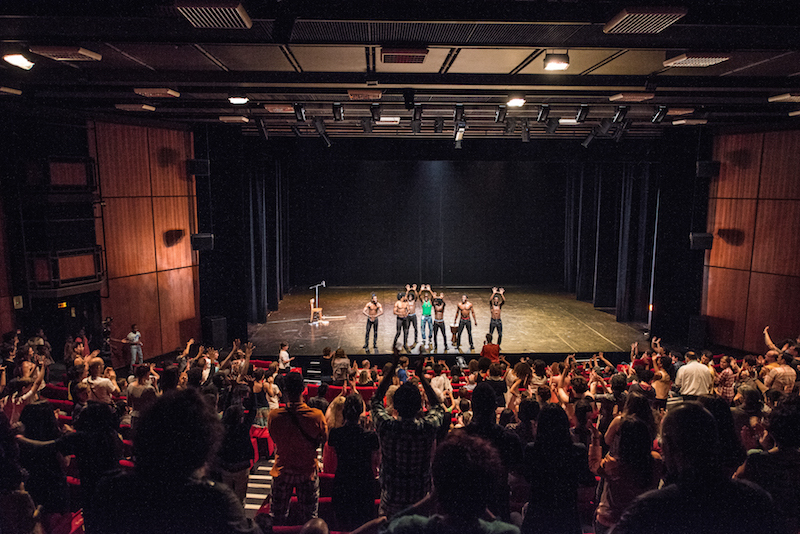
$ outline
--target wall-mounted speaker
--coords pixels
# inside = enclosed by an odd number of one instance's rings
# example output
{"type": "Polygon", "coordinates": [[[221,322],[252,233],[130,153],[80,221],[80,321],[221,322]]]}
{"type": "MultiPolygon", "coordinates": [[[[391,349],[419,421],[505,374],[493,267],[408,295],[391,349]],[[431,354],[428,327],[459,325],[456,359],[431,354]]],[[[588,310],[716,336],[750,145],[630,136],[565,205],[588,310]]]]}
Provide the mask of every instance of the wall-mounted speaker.
{"type": "Polygon", "coordinates": [[[696,161],[696,176],[702,178],[715,178],[719,176],[720,170],[720,161],[696,161]]]}
{"type": "Polygon", "coordinates": [[[690,250],[710,250],[712,247],[714,238],[713,234],[705,233],[691,232],[689,236],[690,240],[690,250]]]}
{"type": "Polygon", "coordinates": [[[193,250],[204,251],[214,250],[214,234],[208,233],[200,233],[196,234],[191,234],[191,246],[193,250]]]}
{"type": "Polygon", "coordinates": [[[187,172],[189,175],[200,176],[206,176],[210,175],[210,164],[209,160],[201,159],[186,159],[187,167],[187,172]]]}

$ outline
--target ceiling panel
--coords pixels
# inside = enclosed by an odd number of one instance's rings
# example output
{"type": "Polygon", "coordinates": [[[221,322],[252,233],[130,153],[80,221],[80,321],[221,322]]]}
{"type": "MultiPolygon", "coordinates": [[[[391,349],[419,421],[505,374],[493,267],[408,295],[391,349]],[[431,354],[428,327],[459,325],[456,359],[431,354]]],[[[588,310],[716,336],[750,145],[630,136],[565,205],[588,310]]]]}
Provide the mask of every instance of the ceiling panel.
{"type": "Polygon", "coordinates": [[[428,53],[423,63],[419,64],[387,63],[382,62],[380,56],[380,48],[377,52],[376,63],[376,72],[407,73],[438,73],[444,61],[449,53],[450,48],[429,48],[428,53]]]}
{"type": "MultiPolygon", "coordinates": [[[[752,52],[742,52],[732,52],[730,59],[721,63],[707,67],[691,68],[669,68],[662,74],[674,76],[713,76],[728,75],[751,76],[785,76],[800,71],[800,54],[782,51],[752,52]]],[[[665,59],[682,55],[682,51],[668,51],[665,59]]]]}
{"type": "Polygon", "coordinates": [[[289,48],[305,72],[366,72],[366,55],[364,46],[326,46],[304,45],[293,45],[289,48]]]}
{"type": "MultiPolygon", "coordinates": [[[[577,75],[605,60],[620,51],[617,49],[569,49],[570,67],[565,71],[546,71],[544,68],[544,61],[545,55],[543,52],[519,73],[523,74],[558,74],[577,75]]],[[[564,50],[556,50],[560,53],[564,50]]]]}
{"type": "Polygon", "coordinates": [[[536,49],[526,48],[462,48],[453,64],[449,70],[450,73],[477,73],[508,74],[527,58],[536,49]]]}
{"type": "Polygon", "coordinates": [[[282,72],[294,70],[278,46],[272,45],[203,45],[204,49],[218,59],[228,68],[235,71],[269,71],[282,72]]]}
{"type": "Polygon", "coordinates": [[[181,71],[186,70],[213,70],[217,71],[222,70],[194,47],[190,45],[157,44],[141,43],[112,43],[115,47],[147,64],[157,70],[181,71]]]}
{"type": "Polygon", "coordinates": [[[663,62],[665,58],[665,50],[629,50],[605,65],[591,72],[592,75],[648,75],[652,73],[663,69],[663,62]]]}

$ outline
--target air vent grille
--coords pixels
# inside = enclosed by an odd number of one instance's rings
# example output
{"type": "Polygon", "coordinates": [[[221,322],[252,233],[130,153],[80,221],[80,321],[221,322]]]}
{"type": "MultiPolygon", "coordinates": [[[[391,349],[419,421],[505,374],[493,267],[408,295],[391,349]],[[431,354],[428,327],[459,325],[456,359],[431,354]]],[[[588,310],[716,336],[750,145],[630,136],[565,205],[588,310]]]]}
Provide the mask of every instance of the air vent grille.
{"type": "Polygon", "coordinates": [[[177,3],[176,8],[194,27],[208,29],[248,29],[252,27],[253,23],[242,4],[235,0],[231,1],[220,0],[215,2],[198,2],[186,1],[177,3]]]}
{"type": "Polygon", "coordinates": [[[652,34],[659,33],[686,15],[687,11],[685,8],[651,7],[635,7],[624,9],[606,24],[603,30],[606,33],[639,34],[652,34]]]}
{"type": "Polygon", "coordinates": [[[383,63],[417,64],[423,63],[428,52],[427,49],[408,49],[386,48],[382,48],[381,53],[381,59],[383,63]]]}
{"type": "Polygon", "coordinates": [[[55,46],[35,46],[28,48],[32,53],[58,61],[100,61],[102,58],[101,54],[76,46],[69,47],[55,46]]]}

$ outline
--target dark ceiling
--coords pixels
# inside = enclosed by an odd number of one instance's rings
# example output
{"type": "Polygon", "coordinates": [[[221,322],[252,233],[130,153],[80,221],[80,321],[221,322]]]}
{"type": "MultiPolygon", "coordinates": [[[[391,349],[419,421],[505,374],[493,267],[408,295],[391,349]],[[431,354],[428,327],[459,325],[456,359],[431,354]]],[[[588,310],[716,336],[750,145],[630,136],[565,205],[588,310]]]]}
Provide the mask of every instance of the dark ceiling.
{"type": "MultiPolygon", "coordinates": [[[[657,34],[606,34],[603,27],[623,9],[657,5],[653,2],[625,3],[613,1],[528,1],[322,2],[241,0],[252,26],[244,29],[196,29],[172,1],[99,1],[71,2],[44,0],[33,2],[4,1],[0,6],[0,46],[2,55],[21,53],[36,64],[29,72],[0,61],[0,86],[22,91],[21,95],[0,92],[0,105],[9,110],[71,110],[91,116],[135,116],[191,124],[219,121],[222,116],[244,117],[232,126],[247,134],[273,136],[317,136],[324,131],[328,137],[454,137],[456,104],[463,104],[466,138],[497,137],[557,137],[614,136],[625,125],[627,136],[658,136],[679,119],[706,120],[709,127],[751,124],[790,127],[800,119],[788,114],[800,108],[800,11],[794,2],[711,1],[681,3],[687,14],[657,34]],[[730,58],[713,66],[695,68],[665,67],[663,61],[683,54],[714,53],[730,58]],[[101,60],[57,61],[36,53],[43,46],[83,48],[101,55],[101,60]],[[394,49],[425,50],[422,63],[385,63],[384,52],[394,49]],[[542,104],[549,105],[549,119],[574,119],[581,105],[589,105],[586,121],[575,125],[537,122],[542,104]],[[543,69],[547,52],[569,53],[569,70],[555,73],[543,69]],[[518,92],[528,101],[522,108],[507,108],[505,119],[497,116],[498,107],[518,92]],[[149,97],[135,94],[137,88],[171,89],[181,96],[149,97]],[[380,103],[378,115],[400,117],[400,124],[372,123],[371,104],[380,103]],[[618,94],[654,93],[642,102],[611,101],[618,94]],[[351,100],[348,90],[377,90],[373,100],[351,100]],[[609,123],[620,105],[628,106],[626,122],[609,123]],[[247,105],[232,105],[226,100],[235,93],[249,97],[247,105]],[[793,93],[795,102],[767,102],[770,96],[793,93]],[[292,105],[303,104],[307,120],[298,122],[292,105]],[[653,124],[652,117],[659,106],[666,106],[664,120],[653,124]],[[342,103],[343,120],[334,120],[333,103],[342,103]],[[422,105],[421,121],[412,122],[414,103],[422,105]],[[117,107],[150,106],[156,110],[125,111],[117,107]]],[[[216,2],[184,0],[182,5],[212,5],[216,2]]]]}

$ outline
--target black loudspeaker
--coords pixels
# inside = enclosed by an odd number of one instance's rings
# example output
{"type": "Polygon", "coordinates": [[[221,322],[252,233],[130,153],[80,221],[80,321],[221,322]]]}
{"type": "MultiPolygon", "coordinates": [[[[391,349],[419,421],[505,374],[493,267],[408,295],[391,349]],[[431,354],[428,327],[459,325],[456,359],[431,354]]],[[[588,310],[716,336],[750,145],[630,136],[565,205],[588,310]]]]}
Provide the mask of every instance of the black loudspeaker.
{"type": "Polygon", "coordinates": [[[208,316],[202,319],[202,327],[203,345],[207,347],[213,347],[221,349],[227,345],[227,319],[223,316],[208,316]]]}
{"type": "Polygon", "coordinates": [[[191,234],[191,245],[193,250],[203,251],[214,250],[214,234],[208,233],[200,233],[196,234],[191,234]]]}
{"type": "Polygon", "coordinates": [[[689,324],[687,345],[691,349],[698,351],[704,349],[707,341],[707,321],[705,317],[696,315],[689,317],[689,324]]]}
{"type": "Polygon", "coordinates": [[[690,238],[690,250],[709,250],[712,248],[714,236],[709,233],[705,233],[691,232],[689,236],[690,238]]]}
{"type": "Polygon", "coordinates": [[[210,175],[210,164],[209,160],[199,159],[186,159],[187,167],[187,172],[189,175],[202,176],[206,176],[210,175]]]}
{"type": "Polygon", "coordinates": [[[696,161],[696,176],[703,178],[715,178],[719,176],[720,170],[720,161],[696,161]]]}

